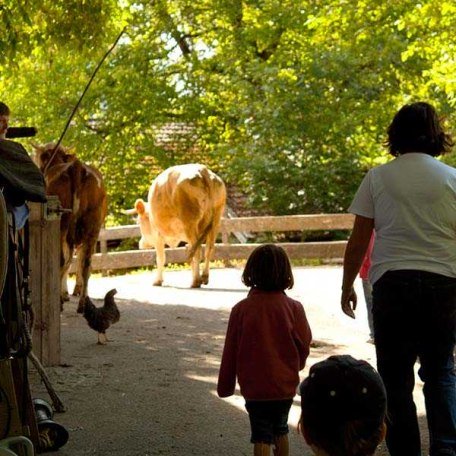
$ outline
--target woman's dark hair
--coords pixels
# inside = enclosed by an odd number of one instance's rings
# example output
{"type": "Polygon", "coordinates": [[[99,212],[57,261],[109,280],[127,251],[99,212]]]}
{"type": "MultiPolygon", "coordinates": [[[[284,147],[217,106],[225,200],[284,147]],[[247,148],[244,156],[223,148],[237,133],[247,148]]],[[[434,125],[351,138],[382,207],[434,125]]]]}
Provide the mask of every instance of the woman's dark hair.
{"type": "Polygon", "coordinates": [[[453,145],[453,142],[450,135],[444,132],[441,122],[434,108],[430,104],[423,102],[417,102],[410,104],[404,105],[396,114],[387,130],[388,139],[385,144],[388,147],[390,154],[396,157],[409,152],[418,152],[425,153],[432,156],[437,156],[449,152],[453,145]]]}
{"type": "Polygon", "coordinates": [[[291,265],[288,257],[284,249],[273,244],[265,244],[256,248],[251,254],[248,259],[242,276],[242,280],[245,285],[249,287],[253,287],[267,291],[281,291],[293,288],[294,282],[291,265]]]}

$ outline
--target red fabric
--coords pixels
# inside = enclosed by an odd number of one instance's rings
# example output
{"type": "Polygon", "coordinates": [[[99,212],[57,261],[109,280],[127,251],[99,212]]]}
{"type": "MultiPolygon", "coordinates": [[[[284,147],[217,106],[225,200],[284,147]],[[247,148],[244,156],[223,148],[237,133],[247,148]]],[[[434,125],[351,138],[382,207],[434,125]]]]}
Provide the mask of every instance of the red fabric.
{"type": "Polygon", "coordinates": [[[371,265],[371,256],[374,243],[375,236],[374,232],[373,232],[362,264],[359,273],[360,278],[363,279],[367,279],[369,274],[369,272],[371,265]]]}
{"type": "Polygon", "coordinates": [[[283,292],[270,292],[252,289],[246,298],[233,307],[229,320],[217,387],[219,397],[227,397],[234,394],[237,377],[243,398],[249,400],[276,400],[294,398],[299,380],[299,371],[304,368],[308,356],[312,334],[302,304],[290,298],[283,292]]]}

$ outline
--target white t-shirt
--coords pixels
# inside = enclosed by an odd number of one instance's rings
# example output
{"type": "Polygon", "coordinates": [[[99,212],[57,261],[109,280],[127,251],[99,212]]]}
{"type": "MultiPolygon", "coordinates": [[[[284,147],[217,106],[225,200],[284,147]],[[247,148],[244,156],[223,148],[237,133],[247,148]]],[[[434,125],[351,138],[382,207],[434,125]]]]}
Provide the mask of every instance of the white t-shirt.
{"type": "Polygon", "coordinates": [[[371,169],[364,178],[349,208],[350,213],[374,219],[376,235],[372,257],[372,263],[369,278],[373,285],[386,271],[405,269],[429,271],[451,277],[456,277],[456,169],[442,163],[433,157],[424,153],[407,153],[396,158],[387,164],[371,169]]]}

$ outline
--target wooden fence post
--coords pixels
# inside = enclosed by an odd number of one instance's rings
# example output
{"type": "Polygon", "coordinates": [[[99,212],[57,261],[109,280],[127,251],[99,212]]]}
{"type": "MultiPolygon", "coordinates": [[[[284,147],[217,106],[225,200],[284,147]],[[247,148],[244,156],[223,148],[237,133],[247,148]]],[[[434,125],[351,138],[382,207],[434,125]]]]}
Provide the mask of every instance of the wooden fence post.
{"type": "MultiPolygon", "coordinates": [[[[100,250],[100,254],[101,254],[103,259],[107,262],[108,260],[107,256],[108,252],[108,248],[107,241],[108,240],[102,239],[100,241],[99,239],[100,250]]],[[[107,269],[103,268],[101,273],[102,275],[102,277],[106,277],[108,275],[107,273],[107,269]]]]}
{"type": "Polygon", "coordinates": [[[35,321],[33,335],[33,351],[44,366],[52,366],[59,365],[61,360],[60,331],[60,210],[60,203],[57,197],[49,196],[47,204],[29,203],[30,209],[30,283],[31,299],[35,314],[35,321]]]}

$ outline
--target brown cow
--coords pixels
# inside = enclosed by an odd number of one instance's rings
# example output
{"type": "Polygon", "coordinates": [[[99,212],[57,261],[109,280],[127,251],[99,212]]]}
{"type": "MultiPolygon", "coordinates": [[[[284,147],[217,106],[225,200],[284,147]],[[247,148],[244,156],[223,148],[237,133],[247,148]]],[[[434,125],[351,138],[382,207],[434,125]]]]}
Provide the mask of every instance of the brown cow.
{"type": "Polygon", "coordinates": [[[165,244],[175,248],[181,240],[187,242],[189,246],[189,261],[191,262],[193,277],[192,287],[196,288],[208,283],[209,273],[209,263],[214,251],[214,247],[226,201],[226,190],[223,180],[205,166],[198,164],[187,164],[170,167],[163,172],[152,182],[149,192],[147,207],[143,199],[138,199],[135,204],[135,208],[127,213],[137,213],[142,236],[138,246],[142,249],[155,247],[156,251],[157,272],[154,285],[162,286],[165,261],[165,244]],[[201,246],[205,242],[204,268],[200,276],[201,246]]]}
{"type": "Polygon", "coordinates": [[[73,154],[68,154],[69,148],[59,147],[48,168],[47,166],[55,145],[51,143],[43,146],[34,145],[36,152],[35,158],[36,162],[45,175],[47,195],[58,195],[62,208],[72,210],[62,214],[60,227],[61,255],[61,269],[60,273],[61,285],[61,301],[68,300],[67,277],[75,249],[77,249],[78,263],[76,277],[76,282],[73,295],[80,296],[77,312],[82,314],[85,298],[88,293],[88,282],[90,274],[91,258],[95,248],[99,233],[107,212],[107,199],[102,177],[99,171],[93,167],[83,163],[73,154]]]}

